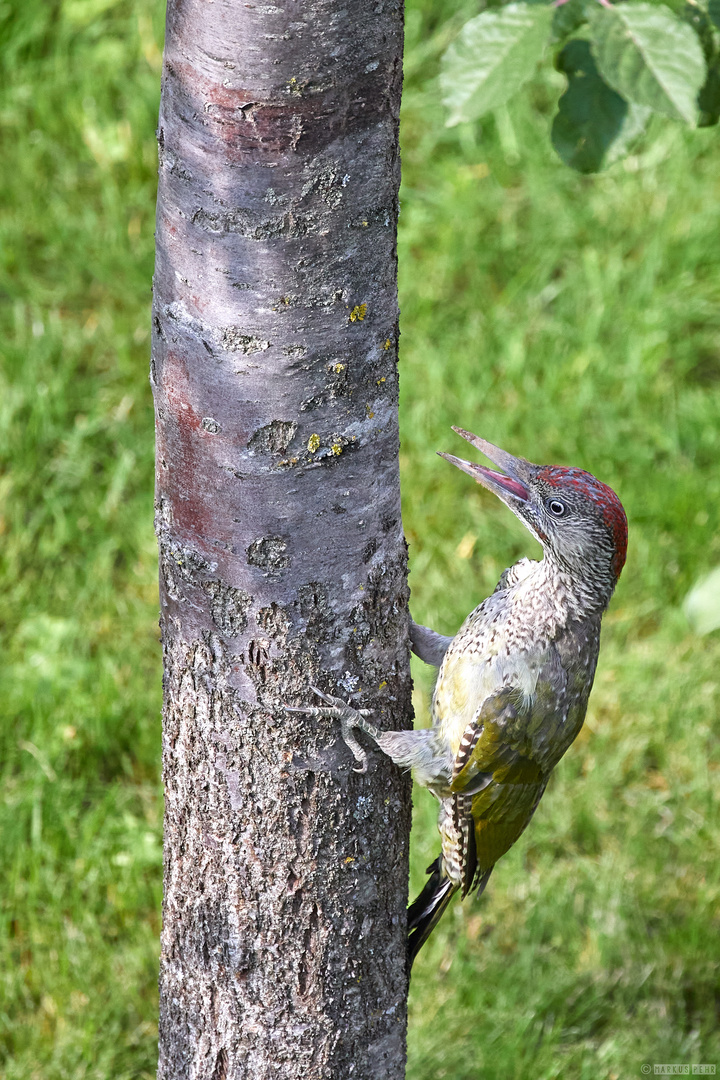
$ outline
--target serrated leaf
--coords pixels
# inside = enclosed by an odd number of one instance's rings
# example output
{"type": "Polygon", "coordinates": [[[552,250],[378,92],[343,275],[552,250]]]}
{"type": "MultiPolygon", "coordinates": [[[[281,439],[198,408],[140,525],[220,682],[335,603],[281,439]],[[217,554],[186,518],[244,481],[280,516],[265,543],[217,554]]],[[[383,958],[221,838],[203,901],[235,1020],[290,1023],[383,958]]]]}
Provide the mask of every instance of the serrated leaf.
{"type": "Polygon", "coordinates": [[[503,104],[529,79],[541,57],[548,38],[553,14],[553,6],[518,2],[499,9],[485,11],[464,25],[458,37],[448,49],[443,58],[440,80],[443,100],[450,113],[447,126],[474,119],[503,104]]]}
{"type": "Polygon", "coordinates": [[[592,14],[589,22],[593,52],[599,71],[606,82],[629,102],[648,107],[656,112],[695,125],[697,118],[697,95],[706,78],[705,62],[699,41],[693,30],[664,5],[629,2],[610,8],[598,7],[592,14]]]}
{"type": "Polygon", "coordinates": [[[631,144],[644,130],[650,110],[641,106],[630,105],[601,79],[590,48],[590,43],[584,40],[573,40],[566,45],[556,60],[556,67],[568,76],[568,88],[559,99],[558,110],[553,122],[551,137],[554,148],[564,163],[582,173],[592,173],[600,171],[625,154],[631,144]]]}
{"type": "Polygon", "coordinates": [[[699,634],[706,634],[720,627],[720,567],[713,570],[709,575],[697,583],[686,597],[682,607],[693,630],[699,634]]]}

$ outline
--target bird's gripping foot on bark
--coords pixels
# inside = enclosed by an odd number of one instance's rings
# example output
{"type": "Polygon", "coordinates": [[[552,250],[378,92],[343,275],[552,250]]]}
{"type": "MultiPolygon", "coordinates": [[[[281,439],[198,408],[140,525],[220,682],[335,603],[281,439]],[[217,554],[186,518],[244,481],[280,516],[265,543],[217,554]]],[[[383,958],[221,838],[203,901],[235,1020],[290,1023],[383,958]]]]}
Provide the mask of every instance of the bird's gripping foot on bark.
{"type": "Polygon", "coordinates": [[[322,706],[292,707],[285,706],[286,710],[312,716],[319,716],[337,719],[340,723],[342,738],[352,753],[357,763],[354,767],[355,772],[362,775],[366,773],[368,765],[368,754],[354,736],[354,729],[363,731],[376,741],[381,737],[382,732],[365,718],[373,714],[371,709],[356,709],[340,698],[326,694],[314,686],[310,686],[313,692],[326,705],[322,706]]]}

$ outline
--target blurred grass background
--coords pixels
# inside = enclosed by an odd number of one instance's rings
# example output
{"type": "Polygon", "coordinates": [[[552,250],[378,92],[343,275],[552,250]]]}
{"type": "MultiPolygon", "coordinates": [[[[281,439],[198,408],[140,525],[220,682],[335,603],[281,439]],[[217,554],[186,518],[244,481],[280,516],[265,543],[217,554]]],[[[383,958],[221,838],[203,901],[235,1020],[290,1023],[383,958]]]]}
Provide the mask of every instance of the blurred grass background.
{"type": "MultiPolygon", "coordinates": [[[[402,465],[414,617],[448,633],[493,588],[501,569],[534,546],[514,517],[433,453],[464,450],[449,428],[457,423],[536,461],[583,465],[617,488],[628,511],[632,535],[628,563],[605,625],[602,657],[585,730],[558,769],[530,829],[497,869],[483,901],[455,905],[416,963],[411,996],[409,1080],[540,1080],[563,1077],[621,1080],[639,1075],[643,1062],[720,1062],[718,735],[720,634],[693,636],[679,607],[693,580],[720,561],[720,150],[716,129],[689,133],[669,123],[610,175],[584,179],[561,167],[550,149],[548,129],[562,79],[541,74],[524,97],[484,124],[445,130],[435,82],[439,54],[473,4],[409,0],[400,246],[402,326],[402,465]]],[[[161,861],[159,763],[160,664],[152,506],[152,404],[147,380],[162,6],[145,0],[8,0],[0,5],[0,178],[0,474],[1,780],[0,1073],[4,1080],[137,1080],[154,1076],[161,861]]],[[[417,792],[412,887],[418,888],[437,847],[432,800],[417,792]]],[[[423,715],[431,688],[427,668],[417,665],[416,706],[423,715]]]]}

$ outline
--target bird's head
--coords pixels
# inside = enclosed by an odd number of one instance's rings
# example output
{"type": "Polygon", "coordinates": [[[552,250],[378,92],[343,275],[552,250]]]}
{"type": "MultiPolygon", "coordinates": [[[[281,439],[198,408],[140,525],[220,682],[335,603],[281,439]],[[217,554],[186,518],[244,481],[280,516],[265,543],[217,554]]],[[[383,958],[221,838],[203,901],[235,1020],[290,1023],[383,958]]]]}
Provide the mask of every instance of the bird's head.
{"type": "Polygon", "coordinates": [[[499,472],[482,465],[468,462],[449,454],[440,454],[495,494],[511,509],[543,546],[545,554],[576,581],[591,589],[603,607],[608,603],[625,562],[628,532],[626,515],[619,499],[612,489],[584,470],[558,466],[539,466],[517,457],[456,426],[455,431],[478,449],[504,472],[499,472]]]}

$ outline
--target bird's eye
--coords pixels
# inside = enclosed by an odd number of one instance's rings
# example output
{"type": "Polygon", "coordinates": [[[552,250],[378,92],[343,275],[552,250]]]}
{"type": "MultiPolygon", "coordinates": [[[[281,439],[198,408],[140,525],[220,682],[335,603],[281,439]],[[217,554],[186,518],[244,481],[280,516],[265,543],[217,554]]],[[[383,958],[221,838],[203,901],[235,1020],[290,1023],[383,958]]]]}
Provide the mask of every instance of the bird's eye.
{"type": "Polygon", "coordinates": [[[547,501],[546,505],[553,516],[558,517],[562,517],[566,511],[566,505],[560,500],[556,498],[552,498],[547,501]]]}

